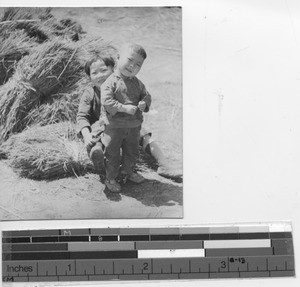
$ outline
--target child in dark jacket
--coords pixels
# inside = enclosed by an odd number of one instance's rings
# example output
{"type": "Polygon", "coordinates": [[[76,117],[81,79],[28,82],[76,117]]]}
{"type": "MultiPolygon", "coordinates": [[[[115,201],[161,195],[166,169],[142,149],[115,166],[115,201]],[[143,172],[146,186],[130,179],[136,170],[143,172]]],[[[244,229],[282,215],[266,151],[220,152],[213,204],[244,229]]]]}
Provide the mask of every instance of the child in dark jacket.
{"type": "Polygon", "coordinates": [[[100,87],[107,78],[108,76],[112,74],[115,63],[112,57],[94,57],[85,64],[85,71],[91,81],[91,85],[86,88],[82,94],[77,115],[77,132],[79,136],[82,136],[87,149],[87,152],[94,165],[96,172],[100,174],[104,167],[102,145],[100,139],[105,126],[100,122],[101,96],[100,87]]]}
{"type": "Polygon", "coordinates": [[[141,183],[144,179],[141,175],[134,170],[139,153],[139,142],[141,126],[143,121],[143,117],[142,113],[148,111],[151,103],[151,97],[144,85],[136,76],[140,70],[147,56],[143,47],[136,44],[126,44],[121,48],[116,68],[113,74],[105,81],[101,87],[101,95],[102,111],[106,120],[106,125],[103,134],[102,142],[105,147],[104,153],[105,155],[106,181],[105,182],[108,189],[113,192],[119,192],[121,188],[120,184],[116,181],[121,163],[121,173],[129,180],[136,183],[141,183]],[[122,151],[122,158],[121,160],[120,148],[122,151]]]}

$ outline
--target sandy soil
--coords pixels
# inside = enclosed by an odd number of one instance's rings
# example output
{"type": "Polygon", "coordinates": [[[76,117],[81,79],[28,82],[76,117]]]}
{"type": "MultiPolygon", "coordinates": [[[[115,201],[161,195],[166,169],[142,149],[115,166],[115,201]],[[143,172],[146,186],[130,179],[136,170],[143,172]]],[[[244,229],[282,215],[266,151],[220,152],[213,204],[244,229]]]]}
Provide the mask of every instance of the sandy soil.
{"type": "Polygon", "coordinates": [[[146,181],[140,185],[133,184],[128,182],[123,187],[122,192],[118,194],[107,192],[104,185],[100,182],[98,174],[88,174],[84,176],[63,179],[51,181],[35,181],[23,178],[19,178],[3,161],[0,161],[1,180],[0,195],[1,193],[0,214],[1,220],[40,219],[81,219],[114,218],[177,217],[182,215],[182,184],[176,183],[171,180],[165,179],[153,172],[142,172],[146,179],[146,181]]]}
{"type": "MultiPolygon", "coordinates": [[[[88,34],[100,36],[118,48],[123,41],[134,41],[143,45],[147,51],[148,55],[139,77],[145,84],[152,95],[153,100],[151,112],[145,116],[144,127],[153,133],[153,138],[159,143],[170,162],[178,167],[182,167],[182,141],[181,52],[181,11],[177,9],[157,8],[147,8],[143,9],[135,8],[76,8],[55,8],[52,13],[58,18],[70,18],[79,23],[88,34]]],[[[139,185],[128,183],[124,185],[120,194],[114,194],[107,192],[96,174],[88,174],[83,176],[50,181],[36,181],[20,178],[4,161],[0,160],[0,176],[1,180],[0,189],[0,219],[4,220],[37,219],[75,219],[118,218],[166,218],[183,216],[183,203],[182,184],[159,176],[154,169],[147,167],[142,172],[147,181],[139,185]]]]}

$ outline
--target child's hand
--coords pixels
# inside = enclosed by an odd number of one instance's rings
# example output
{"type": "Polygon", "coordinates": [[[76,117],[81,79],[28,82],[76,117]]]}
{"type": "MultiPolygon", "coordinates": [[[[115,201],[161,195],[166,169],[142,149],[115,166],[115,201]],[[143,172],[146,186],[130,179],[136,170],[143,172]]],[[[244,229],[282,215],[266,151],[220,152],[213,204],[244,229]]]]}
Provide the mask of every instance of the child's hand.
{"type": "Polygon", "coordinates": [[[130,105],[123,105],[124,112],[128,114],[133,115],[136,113],[137,107],[138,106],[130,105]]]}
{"type": "Polygon", "coordinates": [[[143,112],[146,108],[146,102],[144,101],[140,101],[138,104],[138,108],[143,112]]]}
{"type": "Polygon", "coordinates": [[[85,146],[92,146],[96,143],[95,138],[94,140],[91,134],[92,133],[88,133],[84,135],[84,142],[85,146]]]}

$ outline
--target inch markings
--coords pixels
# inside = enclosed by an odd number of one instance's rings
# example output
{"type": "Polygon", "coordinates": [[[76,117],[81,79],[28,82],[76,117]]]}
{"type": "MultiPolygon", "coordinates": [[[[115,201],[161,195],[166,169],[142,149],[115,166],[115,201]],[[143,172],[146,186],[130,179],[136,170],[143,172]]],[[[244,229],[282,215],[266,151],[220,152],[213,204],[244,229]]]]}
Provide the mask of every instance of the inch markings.
{"type": "Polygon", "coordinates": [[[233,278],[274,277],[288,277],[295,276],[293,239],[291,228],[285,224],[273,226],[265,225],[254,226],[187,227],[161,228],[117,228],[42,230],[6,231],[2,232],[2,282],[9,282],[79,281],[141,280],[233,278]]]}

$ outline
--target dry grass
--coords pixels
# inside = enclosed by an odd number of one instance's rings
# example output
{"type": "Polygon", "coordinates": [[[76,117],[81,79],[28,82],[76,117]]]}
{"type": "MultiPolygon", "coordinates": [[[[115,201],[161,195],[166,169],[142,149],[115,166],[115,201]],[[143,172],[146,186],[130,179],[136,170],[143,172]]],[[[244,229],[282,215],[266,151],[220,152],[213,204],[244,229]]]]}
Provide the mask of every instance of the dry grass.
{"type": "Polygon", "coordinates": [[[7,157],[9,165],[21,176],[38,180],[47,179],[47,180],[60,178],[68,176],[77,176],[93,170],[92,164],[88,158],[85,147],[76,137],[74,126],[69,123],[58,123],[60,124],[49,125],[44,127],[36,126],[29,128],[22,133],[11,136],[9,140],[4,143],[1,147],[1,153],[7,157]]]}
{"type": "Polygon", "coordinates": [[[0,144],[2,143],[0,157],[5,157],[17,172],[22,176],[37,179],[49,179],[83,173],[87,170],[93,169],[82,143],[77,140],[73,129],[72,133],[74,137],[70,138],[70,128],[66,122],[75,124],[80,98],[87,85],[86,76],[83,68],[86,61],[95,55],[115,55],[115,50],[109,43],[105,43],[101,37],[97,38],[78,37],[74,40],[73,35],[84,34],[80,26],[69,19],[58,21],[51,15],[51,9],[43,8],[8,8],[0,10],[0,38],[3,44],[0,48],[0,61],[4,76],[1,83],[5,83],[0,87],[0,144]],[[65,137],[66,129],[69,135],[65,137]]]}
{"type": "Polygon", "coordinates": [[[69,19],[65,19],[60,21],[54,18],[51,12],[51,8],[12,7],[8,8],[2,9],[2,14],[0,17],[0,36],[3,37],[11,31],[16,30],[21,30],[29,37],[34,39],[38,43],[42,43],[53,38],[57,36],[62,36],[71,39],[75,41],[79,40],[80,35],[84,33],[81,26],[73,21],[69,19]]]}
{"type": "Polygon", "coordinates": [[[60,21],[56,20],[51,13],[51,8],[16,8],[10,8],[0,9],[0,27],[0,38],[2,42],[0,49],[0,85],[5,83],[12,75],[14,71],[15,65],[23,56],[28,54],[31,48],[47,41],[51,41],[58,37],[77,42],[84,33],[81,26],[69,19],[65,19],[60,21]]]}
{"type": "Polygon", "coordinates": [[[76,81],[80,78],[80,64],[72,58],[76,51],[76,47],[70,47],[67,42],[58,40],[40,45],[32,51],[29,55],[22,58],[17,65],[16,71],[12,78],[1,88],[0,95],[0,117],[1,131],[0,138],[3,142],[11,133],[20,132],[27,126],[33,123],[32,119],[29,116],[31,111],[39,108],[40,104],[53,94],[57,93],[62,87],[74,85],[76,81]]]}
{"type": "Polygon", "coordinates": [[[76,116],[78,109],[80,98],[87,84],[86,79],[78,81],[73,87],[62,90],[58,93],[54,94],[45,101],[37,108],[32,110],[28,113],[27,118],[31,120],[31,122],[38,123],[42,125],[52,124],[67,121],[74,123],[76,122],[76,116]]]}
{"type": "Polygon", "coordinates": [[[35,44],[33,40],[28,37],[23,31],[17,30],[11,32],[8,37],[2,38],[2,42],[0,48],[0,85],[6,82],[13,74],[15,70],[15,67],[17,63],[23,56],[28,54],[31,48],[33,48],[35,44]]]}
{"type": "Polygon", "coordinates": [[[25,128],[35,123],[49,124],[67,120],[75,121],[79,101],[82,91],[86,84],[83,80],[85,76],[83,69],[83,62],[85,62],[85,58],[89,58],[97,52],[101,54],[107,53],[114,48],[104,43],[102,39],[97,39],[73,42],[58,38],[39,45],[31,50],[29,55],[25,56],[18,62],[15,73],[6,84],[1,87],[0,94],[0,143],[8,138],[11,133],[21,132],[25,128]]]}
{"type": "Polygon", "coordinates": [[[81,75],[81,66],[74,56],[77,50],[76,45],[65,40],[58,38],[56,39],[42,44],[33,49],[29,55],[24,57],[19,62],[14,77],[19,81],[29,82],[35,90],[43,96],[55,93],[61,88],[67,86],[65,85],[71,86],[78,80],[81,75]]]}

